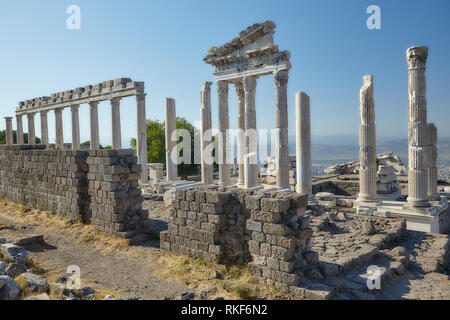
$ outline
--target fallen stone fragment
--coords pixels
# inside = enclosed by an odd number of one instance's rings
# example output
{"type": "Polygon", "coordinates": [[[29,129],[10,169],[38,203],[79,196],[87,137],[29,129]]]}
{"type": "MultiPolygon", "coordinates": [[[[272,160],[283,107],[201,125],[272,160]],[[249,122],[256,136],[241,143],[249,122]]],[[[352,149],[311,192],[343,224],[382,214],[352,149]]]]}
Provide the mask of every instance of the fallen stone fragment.
{"type": "Polygon", "coordinates": [[[49,296],[47,295],[49,294],[43,293],[38,295],[30,297],[29,297],[23,300],[50,300],[49,296]]]}
{"type": "Polygon", "coordinates": [[[7,268],[8,268],[8,264],[6,262],[0,261],[0,275],[4,275],[7,268]]]}
{"type": "Polygon", "coordinates": [[[376,233],[376,229],[374,224],[373,221],[374,220],[368,220],[364,223],[363,230],[363,234],[368,235],[374,235],[376,233]]]}
{"type": "Polygon", "coordinates": [[[181,294],[180,297],[181,300],[193,300],[195,296],[194,293],[190,292],[185,292],[181,294]]]}
{"type": "Polygon", "coordinates": [[[105,297],[100,300],[116,300],[114,296],[112,295],[106,295],[105,297]]]}
{"type": "Polygon", "coordinates": [[[0,276],[0,300],[8,300],[15,299],[18,295],[19,294],[20,290],[16,282],[11,277],[7,276],[0,276]]]}
{"type": "Polygon", "coordinates": [[[36,246],[45,244],[44,238],[45,237],[41,234],[37,235],[32,235],[18,239],[15,244],[16,245],[24,247],[29,246],[36,246]]]}
{"type": "Polygon", "coordinates": [[[31,273],[22,273],[17,279],[18,282],[23,282],[25,287],[30,291],[34,293],[44,292],[48,290],[48,285],[47,280],[39,276],[35,275],[31,273]]]}
{"type": "Polygon", "coordinates": [[[16,263],[24,263],[27,261],[28,257],[28,252],[23,248],[19,246],[13,244],[7,243],[0,245],[0,251],[4,258],[11,262],[16,263]]]}
{"type": "Polygon", "coordinates": [[[15,278],[21,275],[22,274],[27,272],[27,268],[24,264],[20,263],[13,263],[5,270],[5,274],[10,277],[15,278]]]}
{"type": "Polygon", "coordinates": [[[80,291],[83,297],[89,299],[94,298],[97,293],[97,291],[92,288],[88,286],[85,286],[81,287],[80,291]]]}
{"type": "Polygon", "coordinates": [[[50,285],[50,294],[56,296],[60,297],[61,296],[76,296],[76,294],[74,290],[66,285],[61,283],[54,283],[50,285]]]}

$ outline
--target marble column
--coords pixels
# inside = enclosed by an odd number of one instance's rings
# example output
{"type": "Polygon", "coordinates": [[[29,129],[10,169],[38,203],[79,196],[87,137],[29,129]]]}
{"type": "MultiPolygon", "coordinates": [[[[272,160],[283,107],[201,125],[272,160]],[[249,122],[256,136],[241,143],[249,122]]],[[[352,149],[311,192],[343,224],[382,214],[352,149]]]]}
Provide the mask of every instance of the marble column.
{"type": "Polygon", "coordinates": [[[225,81],[217,81],[218,99],[218,120],[219,138],[218,142],[219,176],[219,185],[224,186],[230,185],[230,166],[229,160],[230,152],[230,147],[228,131],[229,129],[229,120],[228,97],[228,83],[225,81]]]}
{"type": "Polygon", "coordinates": [[[173,149],[176,148],[177,142],[172,140],[172,135],[176,128],[176,113],[175,100],[171,98],[165,98],[165,134],[166,156],[166,176],[168,181],[175,181],[178,179],[177,166],[176,162],[172,161],[178,156],[176,153],[177,151],[173,149]]]}
{"type": "Polygon", "coordinates": [[[6,123],[6,145],[13,145],[13,140],[12,123],[12,117],[5,117],[6,123]]]}
{"type": "Polygon", "coordinates": [[[148,174],[147,161],[148,157],[147,152],[147,132],[145,102],[145,98],[146,94],[143,93],[136,95],[137,109],[137,130],[136,145],[137,151],[138,163],[142,165],[141,177],[140,181],[143,183],[148,183],[148,174]]]}
{"type": "Polygon", "coordinates": [[[62,114],[63,109],[61,108],[59,109],[55,109],[55,118],[56,138],[56,149],[64,149],[63,129],[63,125],[62,114]]]}
{"type": "Polygon", "coordinates": [[[427,207],[430,205],[428,195],[428,162],[426,149],[424,148],[427,138],[427,120],[426,97],[426,83],[425,74],[428,51],[428,47],[412,47],[407,49],[406,55],[408,66],[409,115],[409,122],[408,127],[409,131],[408,140],[409,145],[408,152],[408,196],[407,201],[410,206],[417,207],[427,207]]]}
{"type": "Polygon", "coordinates": [[[22,115],[16,115],[17,127],[17,133],[16,131],[17,137],[17,144],[20,145],[24,145],[23,127],[22,119],[22,115]]]}
{"type": "Polygon", "coordinates": [[[33,113],[29,113],[28,115],[27,113],[28,127],[28,144],[30,145],[34,145],[36,144],[35,127],[34,116],[36,115],[33,113]]]}
{"type": "Polygon", "coordinates": [[[212,139],[211,132],[212,123],[211,114],[211,82],[204,82],[202,87],[201,96],[201,157],[201,172],[202,182],[205,186],[213,183],[213,168],[212,164],[206,162],[206,157],[212,158],[211,154],[207,155],[205,148],[210,144],[212,139]],[[210,132],[207,134],[205,133],[210,132]]]}
{"type": "Polygon", "coordinates": [[[90,110],[90,148],[91,150],[95,150],[100,149],[99,134],[98,113],[98,106],[99,102],[97,101],[91,101],[93,102],[89,102],[90,110]]]}
{"type": "Polygon", "coordinates": [[[112,149],[120,149],[122,148],[121,139],[121,133],[120,112],[120,98],[114,98],[110,100],[111,104],[111,119],[112,149]]]}
{"type": "Polygon", "coordinates": [[[432,123],[428,123],[428,141],[429,143],[427,147],[428,151],[428,197],[432,200],[439,200],[440,197],[437,186],[438,175],[437,164],[437,127],[432,123]]]}
{"type": "Polygon", "coordinates": [[[296,175],[297,179],[296,192],[299,193],[308,194],[309,197],[312,196],[312,176],[311,153],[311,140],[310,117],[310,97],[302,92],[297,92],[296,95],[296,175]]]}
{"type": "Polygon", "coordinates": [[[244,172],[245,171],[244,167],[245,145],[245,94],[242,80],[234,83],[236,91],[238,102],[238,120],[237,129],[238,127],[237,140],[238,144],[237,151],[238,173],[238,180],[237,184],[239,187],[243,187],[245,183],[244,172]]]}
{"type": "Polygon", "coordinates": [[[80,148],[80,139],[79,118],[79,105],[72,105],[71,108],[71,113],[72,143],[72,149],[75,150],[79,150],[80,148]]]}
{"type": "Polygon", "coordinates": [[[48,111],[41,111],[40,114],[41,132],[41,144],[46,145],[47,148],[49,143],[48,136],[48,119],[47,117],[48,111]]]}
{"type": "Polygon", "coordinates": [[[279,188],[289,188],[289,156],[288,133],[288,120],[287,95],[288,71],[282,70],[284,71],[279,71],[274,74],[275,96],[276,101],[275,106],[276,138],[277,144],[275,152],[276,154],[275,159],[277,168],[276,185],[279,188]]]}
{"type": "Polygon", "coordinates": [[[376,149],[376,139],[375,118],[373,89],[373,75],[366,75],[362,77],[364,82],[360,90],[360,102],[359,106],[362,123],[359,130],[359,143],[360,147],[359,158],[360,162],[359,179],[360,191],[358,195],[358,201],[366,203],[378,203],[378,197],[376,188],[377,178],[376,149]]]}
{"type": "Polygon", "coordinates": [[[258,182],[257,150],[256,118],[255,100],[256,78],[252,76],[244,77],[243,81],[243,85],[245,96],[245,146],[244,167],[244,188],[251,188],[257,186],[258,182]]]}

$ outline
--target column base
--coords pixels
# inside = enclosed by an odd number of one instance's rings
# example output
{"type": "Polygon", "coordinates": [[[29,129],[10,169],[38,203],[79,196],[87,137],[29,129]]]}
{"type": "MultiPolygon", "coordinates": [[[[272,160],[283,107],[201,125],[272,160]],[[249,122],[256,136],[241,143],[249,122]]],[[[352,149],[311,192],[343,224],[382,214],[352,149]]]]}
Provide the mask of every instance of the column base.
{"type": "Polygon", "coordinates": [[[425,208],[430,207],[430,203],[428,198],[424,199],[416,199],[409,197],[407,199],[407,203],[408,207],[421,207],[425,208]]]}

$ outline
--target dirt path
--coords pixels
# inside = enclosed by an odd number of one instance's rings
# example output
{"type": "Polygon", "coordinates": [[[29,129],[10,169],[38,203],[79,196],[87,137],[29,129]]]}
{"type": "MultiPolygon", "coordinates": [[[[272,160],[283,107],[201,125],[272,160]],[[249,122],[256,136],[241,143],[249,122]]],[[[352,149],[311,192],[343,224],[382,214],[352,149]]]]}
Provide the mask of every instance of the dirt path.
{"type": "Polygon", "coordinates": [[[47,216],[44,212],[34,211],[27,213],[22,213],[17,205],[1,203],[0,210],[0,236],[10,240],[33,234],[43,234],[48,245],[45,249],[29,251],[31,258],[48,271],[44,276],[51,279],[63,274],[68,266],[73,265],[79,266],[81,270],[82,285],[87,284],[112,290],[118,295],[128,298],[159,299],[179,297],[182,292],[190,291],[187,287],[171,281],[160,279],[153,274],[154,270],[165,267],[157,261],[159,252],[158,243],[149,243],[145,246],[135,247],[124,246],[122,242],[97,233],[90,226],[76,225],[69,225],[53,216],[47,216]]]}

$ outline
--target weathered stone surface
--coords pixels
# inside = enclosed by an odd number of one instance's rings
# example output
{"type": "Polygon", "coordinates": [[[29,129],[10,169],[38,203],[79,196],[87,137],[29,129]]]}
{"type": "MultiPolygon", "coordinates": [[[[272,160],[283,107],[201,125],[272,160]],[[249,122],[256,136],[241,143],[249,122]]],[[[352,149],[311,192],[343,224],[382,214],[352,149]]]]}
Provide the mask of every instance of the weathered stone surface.
{"type": "Polygon", "coordinates": [[[8,300],[15,299],[18,295],[20,291],[18,286],[14,279],[8,276],[0,276],[0,300],[8,300]]]}
{"type": "Polygon", "coordinates": [[[47,293],[43,293],[35,296],[29,297],[23,300],[50,300],[50,298],[47,293]]]}
{"type": "Polygon", "coordinates": [[[11,262],[16,263],[24,263],[27,261],[28,257],[28,252],[23,248],[14,244],[6,243],[7,244],[2,244],[0,247],[0,251],[4,258],[11,262]]]}
{"type": "Polygon", "coordinates": [[[47,280],[39,276],[35,275],[31,273],[23,273],[16,279],[18,282],[22,282],[29,291],[35,293],[43,292],[47,291],[48,287],[48,285],[47,280]]]}
{"type": "Polygon", "coordinates": [[[19,246],[26,247],[26,246],[41,245],[45,244],[44,237],[41,233],[40,235],[32,235],[18,239],[15,244],[19,246]]]}
{"type": "Polygon", "coordinates": [[[10,277],[15,278],[20,275],[27,272],[27,268],[24,264],[20,263],[13,263],[5,270],[5,274],[10,277]]]}
{"type": "Polygon", "coordinates": [[[7,268],[8,268],[8,264],[6,262],[0,261],[0,275],[4,275],[7,268]]]}

